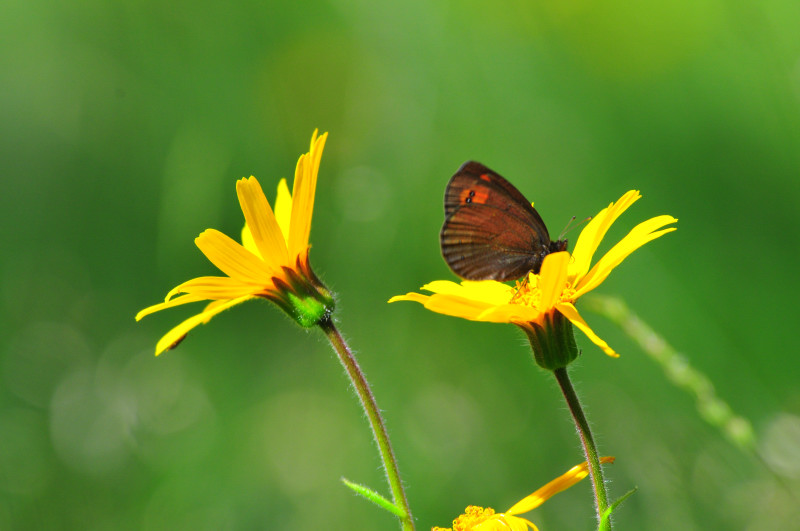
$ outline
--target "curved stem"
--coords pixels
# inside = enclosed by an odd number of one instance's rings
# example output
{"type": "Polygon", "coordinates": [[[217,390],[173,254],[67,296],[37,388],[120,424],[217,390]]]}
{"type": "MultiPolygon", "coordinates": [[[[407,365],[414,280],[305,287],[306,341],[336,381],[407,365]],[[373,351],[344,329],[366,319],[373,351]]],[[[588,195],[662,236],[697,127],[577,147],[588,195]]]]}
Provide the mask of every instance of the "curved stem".
{"type": "Polygon", "coordinates": [[[400,477],[396,459],[392,449],[387,431],[371,389],[352,352],[330,318],[329,317],[320,321],[319,326],[325,333],[331,343],[355,388],[372,427],[373,434],[380,451],[385,471],[392,493],[394,504],[403,510],[406,516],[400,520],[403,531],[414,531],[413,519],[400,477]]]}
{"type": "Polygon", "coordinates": [[[568,405],[583,446],[593,484],[598,515],[599,531],[611,531],[610,519],[602,518],[608,507],[608,498],[597,449],[586,418],[577,395],[568,376],[566,368],[560,368],[553,371],[568,405]]]}

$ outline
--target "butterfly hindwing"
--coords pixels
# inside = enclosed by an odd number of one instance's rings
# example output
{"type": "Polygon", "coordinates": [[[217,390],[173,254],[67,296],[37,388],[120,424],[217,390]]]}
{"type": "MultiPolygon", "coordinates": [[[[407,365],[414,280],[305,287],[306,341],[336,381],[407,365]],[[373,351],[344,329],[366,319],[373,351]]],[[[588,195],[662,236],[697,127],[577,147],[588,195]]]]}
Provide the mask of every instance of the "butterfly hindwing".
{"type": "Polygon", "coordinates": [[[441,246],[444,259],[455,273],[464,278],[475,280],[483,279],[506,280],[520,278],[530,270],[537,269],[536,264],[539,255],[531,252],[535,242],[530,241],[532,233],[525,221],[498,208],[485,205],[478,204],[456,210],[445,222],[441,234],[441,246]],[[502,234],[490,229],[486,225],[491,227],[504,226],[502,234]]]}

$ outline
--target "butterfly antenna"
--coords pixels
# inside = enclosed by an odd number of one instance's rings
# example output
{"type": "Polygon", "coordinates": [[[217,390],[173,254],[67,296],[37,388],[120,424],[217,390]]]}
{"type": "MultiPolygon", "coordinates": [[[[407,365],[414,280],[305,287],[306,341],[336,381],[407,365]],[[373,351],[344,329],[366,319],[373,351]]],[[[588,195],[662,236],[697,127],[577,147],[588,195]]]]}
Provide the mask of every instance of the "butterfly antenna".
{"type": "Polygon", "coordinates": [[[593,218],[590,216],[584,219],[573,226],[573,222],[576,220],[576,216],[572,216],[559,236],[558,240],[563,240],[569,232],[586,223],[593,218]]]}

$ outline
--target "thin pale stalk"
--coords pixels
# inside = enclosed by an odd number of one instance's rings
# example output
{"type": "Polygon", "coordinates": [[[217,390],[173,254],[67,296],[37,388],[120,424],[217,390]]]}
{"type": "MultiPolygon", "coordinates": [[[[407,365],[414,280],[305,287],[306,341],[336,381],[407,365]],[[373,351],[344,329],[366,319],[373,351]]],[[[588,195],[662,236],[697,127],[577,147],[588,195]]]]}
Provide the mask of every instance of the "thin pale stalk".
{"type": "Polygon", "coordinates": [[[553,371],[561,389],[574,420],[585,454],[593,484],[598,517],[599,531],[611,531],[610,519],[603,519],[602,517],[608,507],[608,498],[597,449],[588,423],[577,395],[568,376],[566,368],[560,368],[553,371]]]}
{"type": "Polygon", "coordinates": [[[403,531],[414,531],[413,519],[400,477],[396,458],[392,449],[386,427],[370,387],[352,352],[330,318],[322,320],[319,324],[331,343],[356,390],[365,411],[370,422],[375,440],[379,448],[385,471],[392,493],[394,504],[403,509],[407,517],[401,519],[401,527],[403,531]]]}

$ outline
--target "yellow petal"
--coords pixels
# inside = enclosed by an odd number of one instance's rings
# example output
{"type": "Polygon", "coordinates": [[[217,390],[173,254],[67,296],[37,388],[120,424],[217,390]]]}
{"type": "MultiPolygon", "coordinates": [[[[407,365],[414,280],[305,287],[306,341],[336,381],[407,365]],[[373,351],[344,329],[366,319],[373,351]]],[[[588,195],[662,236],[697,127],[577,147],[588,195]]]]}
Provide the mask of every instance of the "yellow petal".
{"type": "Polygon", "coordinates": [[[528,520],[523,518],[511,515],[506,515],[506,521],[510,526],[512,531],[526,531],[530,528],[531,531],[538,531],[538,527],[528,520]]]}
{"type": "Polygon", "coordinates": [[[170,291],[167,297],[167,301],[175,295],[179,293],[189,293],[206,300],[231,299],[239,297],[247,294],[255,294],[263,291],[273,285],[271,280],[258,284],[244,283],[234,278],[213,276],[206,276],[192,279],[183,283],[170,291]]]}
{"type": "Polygon", "coordinates": [[[207,323],[213,317],[226,309],[252,298],[252,296],[244,296],[228,301],[216,301],[208,306],[204,311],[184,321],[175,327],[158,341],[155,352],[156,356],[169,349],[175,343],[183,338],[190,330],[199,325],[207,323]]]}
{"type": "Polygon", "coordinates": [[[321,158],[327,137],[327,132],[316,138],[316,129],[312,137],[310,151],[298,160],[292,194],[293,203],[292,204],[290,230],[288,241],[289,253],[293,256],[298,255],[308,247],[309,237],[313,211],[317,178],[321,158]]]}
{"type": "Polygon", "coordinates": [[[639,191],[632,190],[627,192],[617,201],[611,204],[596,215],[592,219],[581,232],[575,245],[572,255],[573,259],[570,265],[569,276],[570,281],[574,284],[575,279],[581,278],[589,269],[593,256],[609,228],[619,216],[641,197],[639,191]]]}
{"type": "Polygon", "coordinates": [[[286,239],[288,247],[288,239],[290,232],[290,226],[292,207],[292,197],[285,178],[280,180],[277,190],[277,194],[275,204],[275,216],[282,233],[286,239]]]}
{"type": "Polygon", "coordinates": [[[594,332],[583,319],[578,312],[574,305],[567,303],[561,303],[556,306],[556,309],[566,317],[578,328],[596,345],[602,349],[604,353],[612,357],[619,357],[619,354],[614,351],[607,343],[594,333],[594,332]]]}
{"type": "Polygon", "coordinates": [[[257,246],[253,237],[252,232],[246,223],[245,223],[242,230],[241,237],[242,244],[245,248],[256,256],[263,261],[263,258],[257,246]]]}
{"type": "Polygon", "coordinates": [[[146,308],[137,313],[135,318],[137,322],[143,318],[143,317],[162,310],[189,303],[207,300],[206,298],[190,294],[191,295],[184,295],[146,308]]]}
{"type": "MultiPolygon", "coordinates": [[[[561,476],[551,481],[539,489],[510,508],[506,513],[512,515],[525,513],[539,506],[552,496],[572,486],[587,477],[589,469],[587,461],[572,468],[561,476]]],[[[614,457],[601,457],[600,463],[613,463],[614,457]]]]}
{"type": "Polygon", "coordinates": [[[268,267],[266,263],[248,251],[241,245],[226,235],[214,229],[207,229],[195,239],[196,245],[213,264],[227,275],[240,281],[255,284],[266,282],[274,274],[274,270],[268,267]]]}
{"type": "Polygon", "coordinates": [[[505,284],[494,281],[464,281],[460,284],[449,281],[434,281],[425,285],[421,289],[435,293],[431,296],[414,293],[392,297],[389,302],[408,300],[421,303],[428,309],[435,312],[471,320],[497,322],[508,322],[529,319],[532,311],[535,316],[536,311],[521,305],[512,305],[508,304],[515,292],[513,288],[505,284]]]}
{"type": "Polygon", "coordinates": [[[473,299],[446,294],[435,294],[429,296],[412,292],[405,295],[396,296],[391,298],[388,302],[407,301],[412,301],[420,303],[427,309],[434,312],[466,319],[471,320],[477,320],[478,316],[488,308],[487,304],[473,299]]]}
{"type": "Polygon", "coordinates": [[[507,323],[523,323],[538,319],[541,313],[538,309],[522,304],[510,304],[516,290],[512,287],[496,281],[464,281],[460,284],[449,281],[434,281],[425,285],[420,289],[433,292],[432,296],[414,293],[392,297],[388,302],[411,301],[422,303],[427,309],[435,312],[476,321],[507,323]]]}
{"type": "Polygon", "coordinates": [[[414,292],[410,292],[405,295],[398,295],[391,297],[388,301],[388,303],[392,303],[400,301],[410,301],[417,302],[423,304],[428,300],[431,296],[418,293],[414,292]]]}
{"type": "Polygon", "coordinates": [[[465,281],[458,284],[451,281],[434,281],[425,285],[420,289],[444,295],[452,295],[475,300],[479,302],[491,305],[500,305],[508,303],[512,298],[514,294],[514,289],[507,285],[493,280],[475,281],[465,281]]]}
{"type": "Polygon", "coordinates": [[[519,304],[506,304],[501,306],[494,306],[487,309],[476,317],[474,320],[480,321],[522,324],[537,321],[541,318],[542,314],[538,309],[527,305],[519,304]]]}
{"type": "Polygon", "coordinates": [[[558,252],[547,255],[544,260],[541,268],[539,280],[539,287],[541,291],[541,296],[539,310],[545,312],[550,308],[554,307],[559,300],[562,293],[566,285],[567,274],[567,270],[571,255],[567,252],[558,252]]]}
{"type": "Polygon", "coordinates": [[[289,264],[285,240],[272,210],[259,183],[253,176],[248,179],[240,179],[237,183],[237,193],[246,223],[252,233],[253,238],[263,260],[275,268],[289,264]]]}
{"type": "Polygon", "coordinates": [[[538,528],[531,522],[526,519],[506,514],[497,514],[489,519],[471,527],[469,531],[526,531],[530,528],[534,531],[538,531],[538,528]]]}
{"type": "Polygon", "coordinates": [[[672,216],[662,215],[650,219],[636,226],[618,243],[607,252],[589,272],[576,285],[575,299],[595,288],[605,280],[613,269],[617,267],[628,255],[643,245],[669,232],[676,230],[675,226],[661,230],[657,230],[666,225],[677,222],[672,216]]]}

